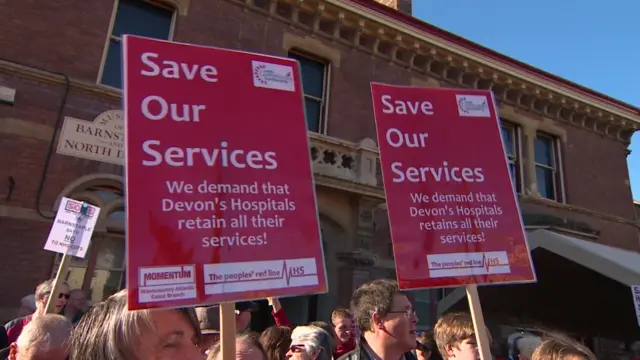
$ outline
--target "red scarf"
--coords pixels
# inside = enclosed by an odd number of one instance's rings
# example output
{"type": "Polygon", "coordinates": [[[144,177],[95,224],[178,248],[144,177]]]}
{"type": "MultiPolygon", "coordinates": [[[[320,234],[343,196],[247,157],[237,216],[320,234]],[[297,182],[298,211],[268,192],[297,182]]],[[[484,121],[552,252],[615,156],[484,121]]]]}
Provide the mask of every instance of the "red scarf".
{"type": "Polygon", "coordinates": [[[337,345],[333,354],[333,359],[337,359],[341,357],[343,355],[355,349],[356,345],[356,343],[355,338],[351,337],[347,342],[343,343],[337,345]]]}

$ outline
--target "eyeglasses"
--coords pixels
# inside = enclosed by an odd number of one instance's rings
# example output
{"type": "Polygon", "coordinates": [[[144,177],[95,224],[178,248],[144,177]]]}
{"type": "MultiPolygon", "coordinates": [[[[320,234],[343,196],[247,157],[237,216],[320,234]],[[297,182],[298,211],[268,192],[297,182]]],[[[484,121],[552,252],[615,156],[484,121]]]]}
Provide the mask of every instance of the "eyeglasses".
{"type": "Polygon", "coordinates": [[[412,318],[416,313],[414,309],[406,309],[408,310],[391,311],[387,312],[391,314],[397,313],[398,314],[403,314],[408,318],[412,318]]]}
{"type": "Polygon", "coordinates": [[[299,344],[295,344],[290,346],[290,350],[292,353],[296,353],[303,352],[306,350],[304,346],[304,345],[299,344]]]}
{"type": "Polygon", "coordinates": [[[70,298],[70,294],[66,293],[67,294],[63,293],[60,293],[58,297],[60,299],[64,298],[64,299],[68,300],[70,298]]]}

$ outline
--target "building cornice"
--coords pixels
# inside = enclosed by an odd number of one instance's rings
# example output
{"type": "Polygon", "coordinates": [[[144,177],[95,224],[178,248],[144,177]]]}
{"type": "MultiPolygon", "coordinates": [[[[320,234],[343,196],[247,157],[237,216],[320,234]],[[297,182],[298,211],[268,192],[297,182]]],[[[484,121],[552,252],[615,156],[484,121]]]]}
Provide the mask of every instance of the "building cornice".
{"type": "Polygon", "coordinates": [[[609,221],[631,226],[640,229],[640,223],[632,220],[609,214],[604,213],[573,205],[554,201],[542,198],[538,196],[524,195],[519,195],[519,199],[521,202],[530,203],[541,205],[551,208],[560,209],[572,212],[579,213],[609,221]]]}
{"type": "Polygon", "coordinates": [[[629,105],[625,106],[614,100],[609,101],[604,96],[596,96],[590,93],[507,63],[494,57],[474,51],[445,38],[426,32],[407,22],[400,21],[373,9],[376,5],[365,6],[351,0],[228,0],[249,9],[260,12],[272,19],[276,19],[305,30],[316,36],[359,50],[384,59],[395,65],[404,67],[409,71],[438,80],[450,86],[492,90],[500,101],[539,115],[576,126],[628,143],[632,134],[640,127],[640,110],[629,105]]]}
{"type": "MultiPolygon", "coordinates": [[[[484,89],[491,89],[501,103],[505,103],[534,114],[570,124],[629,144],[632,135],[640,126],[640,110],[590,93],[538,75],[491,56],[474,51],[441,36],[429,33],[407,22],[400,21],[352,0],[226,0],[242,5],[245,10],[249,9],[263,13],[269,18],[279,20],[309,32],[314,36],[345,45],[384,59],[411,72],[434,79],[449,86],[484,89]]],[[[0,60],[0,70],[49,83],[65,84],[65,77],[56,74],[0,60]]],[[[121,91],[97,84],[71,78],[70,85],[75,89],[97,94],[115,100],[120,99],[121,91]]]]}

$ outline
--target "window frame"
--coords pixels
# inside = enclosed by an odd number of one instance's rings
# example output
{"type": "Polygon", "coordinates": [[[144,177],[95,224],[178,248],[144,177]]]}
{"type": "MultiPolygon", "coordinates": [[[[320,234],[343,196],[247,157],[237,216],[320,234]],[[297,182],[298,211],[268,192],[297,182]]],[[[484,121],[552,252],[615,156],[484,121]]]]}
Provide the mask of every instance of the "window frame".
{"type": "MultiPolygon", "coordinates": [[[[114,3],[105,43],[103,47],[103,51],[99,69],[96,81],[96,84],[102,86],[120,91],[123,89],[118,88],[102,83],[102,79],[111,41],[115,39],[117,42],[121,42],[121,39],[113,35],[114,26],[120,2],[120,0],[114,0],[114,3]]],[[[174,6],[163,2],[150,0],[137,0],[139,1],[143,1],[155,6],[172,11],[172,16],[169,31],[169,35],[167,41],[172,41],[174,36],[175,26],[178,13],[178,9],[174,6]]]]}
{"type": "MultiPolygon", "coordinates": [[[[292,48],[287,51],[287,57],[291,58],[291,54],[295,54],[297,56],[306,58],[309,60],[324,64],[324,73],[322,95],[321,100],[314,96],[308,95],[304,93],[304,86],[302,83],[303,76],[301,68],[300,70],[300,82],[301,80],[303,99],[305,100],[309,98],[316,101],[320,100],[321,110],[317,134],[327,134],[328,126],[328,112],[330,101],[330,92],[332,68],[331,61],[307,51],[296,48],[292,48]]],[[[306,111],[305,113],[305,120],[306,118],[306,111]]]]}
{"type": "MultiPolygon", "coordinates": [[[[428,314],[429,312],[428,319],[423,319],[418,315],[418,323],[416,325],[417,330],[425,331],[431,329],[435,325],[433,312],[434,300],[433,292],[439,289],[419,289],[421,290],[416,290],[411,293],[413,301],[413,305],[414,311],[418,314],[418,308],[422,306],[426,307],[428,314]]],[[[437,301],[435,304],[437,305],[437,301]]]]}
{"type": "MultiPolygon", "coordinates": [[[[64,281],[68,281],[72,268],[80,269],[84,269],[85,273],[91,269],[93,270],[92,278],[96,278],[96,270],[101,270],[119,272],[120,276],[118,289],[122,291],[126,273],[126,244],[124,234],[110,232],[97,234],[97,235],[121,241],[123,247],[125,248],[122,265],[121,267],[106,268],[106,267],[97,267],[97,257],[101,250],[104,243],[103,241],[97,243],[92,240],[95,233],[92,235],[92,239],[85,258],[72,257],[71,261],[67,269],[67,273],[65,276],[64,281]],[[95,258],[92,257],[94,251],[95,253],[95,258]],[[100,247],[96,248],[96,243],[100,247]],[[86,261],[86,264],[82,263],[86,261]]],[[[50,278],[55,278],[59,269],[64,254],[55,254],[53,268],[52,266],[50,278]]],[[[88,299],[93,305],[93,303],[89,295],[88,299]]],[[[82,283],[81,288],[85,285],[82,283]]]]}
{"type": "Polygon", "coordinates": [[[564,193],[565,193],[563,173],[563,168],[561,148],[560,139],[552,134],[544,132],[537,132],[534,141],[534,152],[532,158],[534,165],[534,173],[536,184],[539,184],[539,180],[537,176],[537,172],[538,168],[543,168],[552,172],[553,184],[553,199],[543,196],[538,189],[539,196],[547,200],[560,203],[564,203],[565,199],[564,193]],[[535,142],[539,138],[545,138],[549,140],[551,146],[553,166],[549,166],[545,164],[538,163],[535,156],[535,142]]]}
{"type": "MultiPolygon", "coordinates": [[[[514,159],[505,151],[505,157],[508,166],[514,163],[517,173],[515,174],[516,178],[516,194],[524,194],[524,170],[523,157],[522,134],[522,129],[519,125],[509,121],[500,119],[500,132],[501,138],[503,129],[508,129],[513,136],[514,144],[514,159]]],[[[504,148],[504,139],[502,139],[503,143],[503,150],[504,148]]]]}

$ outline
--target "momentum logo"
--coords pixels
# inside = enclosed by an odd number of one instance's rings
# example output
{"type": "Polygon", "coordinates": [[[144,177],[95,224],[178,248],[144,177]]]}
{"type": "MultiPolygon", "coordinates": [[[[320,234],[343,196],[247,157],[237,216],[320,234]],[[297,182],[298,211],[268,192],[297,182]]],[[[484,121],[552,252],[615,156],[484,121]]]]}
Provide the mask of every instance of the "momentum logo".
{"type": "Polygon", "coordinates": [[[170,285],[190,283],[195,283],[195,266],[191,265],[182,265],[184,266],[160,267],[140,268],[140,277],[139,281],[141,287],[161,285],[170,285]]]}

